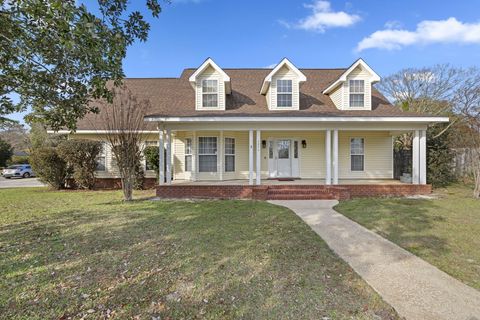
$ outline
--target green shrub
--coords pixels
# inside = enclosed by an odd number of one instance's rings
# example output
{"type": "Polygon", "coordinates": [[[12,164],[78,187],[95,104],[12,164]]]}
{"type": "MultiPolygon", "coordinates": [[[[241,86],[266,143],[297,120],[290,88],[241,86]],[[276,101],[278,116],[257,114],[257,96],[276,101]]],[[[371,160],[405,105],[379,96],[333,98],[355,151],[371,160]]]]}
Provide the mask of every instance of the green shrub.
{"type": "Polygon", "coordinates": [[[8,142],[3,140],[0,137],[0,167],[4,167],[7,165],[7,161],[10,159],[13,154],[13,148],[8,142]]]}
{"type": "Polygon", "coordinates": [[[435,137],[445,128],[445,124],[440,124],[429,127],[427,133],[427,181],[435,187],[442,187],[447,185],[454,181],[455,177],[452,164],[453,162],[454,155],[451,148],[450,137],[450,131],[448,130],[439,136],[435,137]]]}
{"type": "Polygon", "coordinates": [[[155,171],[157,178],[159,175],[159,147],[157,146],[146,146],[143,152],[147,165],[147,166],[155,171]]]}
{"type": "Polygon", "coordinates": [[[40,180],[55,189],[63,189],[65,186],[66,180],[70,173],[70,171],[66,162],[62,157],[60,157],[56,149],[52,147],[41,147],[33,150],[30,156],[30,162],[33,170],[40,180]]]}
{"type": "Polygon", "coordinates": [[[59,155],[73,168],[73,178],[77,187],[85,189],[93,189],[95,182],[95,172],[97,165],[96,159],[100,152],[101,152],[102,146],[101,142],[89,140],[68,140],[59,144],[57,148],[59,155]]]}
{"type": "Polygon", "coordinates": [[[13,155],[9,161],[8,162],[9,165],[18,164],[29,164],[29,156],[19,156],[13,155]]]}

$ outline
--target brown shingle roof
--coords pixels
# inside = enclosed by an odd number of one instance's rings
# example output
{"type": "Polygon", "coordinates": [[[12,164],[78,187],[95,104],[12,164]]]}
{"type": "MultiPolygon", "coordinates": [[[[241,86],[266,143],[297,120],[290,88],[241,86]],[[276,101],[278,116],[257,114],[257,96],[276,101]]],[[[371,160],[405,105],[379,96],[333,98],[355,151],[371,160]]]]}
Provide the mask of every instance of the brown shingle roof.
{"type": "MultiPolygon", "coordinates": [[[[299,69],[307,76],[307,81],[300,84],[300,111],[269,111],[265,96],[261,95],[260,91],[264,78],[270,73],[271,69],[222,69],[231,77],[232,94],[226,96],[226,111],[195,111],[195,94],[188,78],[194,73],[195,69],[185,69],[179,78],[128,78],[124,80],[127,87],[141,99],[146,99],[150,101],[151,107],[146,116],[185,117],[226,116],[286,116],[290,117],[307,116],[367,116],[371,117],[398,116],[422,116],[417,113],[406,113],[391,105],[376,89],[372,90],[372,111],[346,110],[337,110],[329,96],[322,94],[323,90],[336,80],[347,69],[299,69]]],[[[98,115],[89,115],[78,122],[78,129],[92,129],[92,123],[98,123],[99,119],[98,115]]],[[[156,127],[151,124],[152,130],[156,127]]]]}

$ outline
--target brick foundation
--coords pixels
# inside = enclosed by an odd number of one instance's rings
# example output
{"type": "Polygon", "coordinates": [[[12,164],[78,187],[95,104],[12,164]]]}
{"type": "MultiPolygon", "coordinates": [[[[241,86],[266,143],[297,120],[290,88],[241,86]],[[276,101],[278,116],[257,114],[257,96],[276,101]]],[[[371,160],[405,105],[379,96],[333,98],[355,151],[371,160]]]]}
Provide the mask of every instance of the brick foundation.
{"type": "Polygon", "coordinates": [[[432,190],[431,185],[393,184],[389,185],[359,184],[333,186],[319,185],[263,185],[259,186],[239,185],[184,185],[156,186],[156,195],[161,198],[183,199],[188,198],[231,199],[280,200],[302,200],[325,199],[347,200],[351,198],[364,197],[393,196],[403,196],[425,194],[430,194],[432,190]]]}

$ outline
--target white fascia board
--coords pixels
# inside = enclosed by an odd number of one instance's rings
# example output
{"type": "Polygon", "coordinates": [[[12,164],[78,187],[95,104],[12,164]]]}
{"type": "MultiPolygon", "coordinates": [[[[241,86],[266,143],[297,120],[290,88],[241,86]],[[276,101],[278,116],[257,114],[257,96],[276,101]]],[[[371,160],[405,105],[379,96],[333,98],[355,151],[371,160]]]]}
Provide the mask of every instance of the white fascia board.
{"type": "Polygon", "coordinates": [[[189,78],[189,82],[191,83],[195,83],[197,79],[197,77],[203,73],[209,66],[213,67],[216,71],[220,73],[223,79],[223,80],[226,84],[225,89],[226,87],[227,94],[230,94],[231,92],[230,77],[210,58],[208,58],[189,78]]]}
{"type": "Polygon", "coordinates": [[[265,78],[262,84],[261,90],[260,93],[265,95],[266,91],[267,93],[268,87],[271,82],[272,77],[285,65],[297,75],[300,82],[305,82],[306,80],[306,76],[295,66],[286,58],[285,58],[276,65],[276,66],[265,78]]]}
{"type": "MultiPolygon", "coordinates": [[[[77,130],[74,132],[72,132],[68,130],[60,130],[56,131],[52,130],[47,130],[47,133],[54,134],[100,134],[113,133],[117,133],[121,131],[109,130],[77,130]]],[[[158,131],[154,131],[150,130],[146,131],[141,130],[141,133],[147,134],[158,133],[158,131]]],[[[124,132],[126,131],[122,131],[120,132],[124,132]]]]}
{"type": "Polygon", "coordinates": [[[380,80],[380,76],[362,59],[360,58],[352,64],[340,77],[322,92],[324,94],[328,94],[340,84],[346,81],[347,77],[356,67],[360,65],[368,71],[372,76],[372,83],[379,82],[380,80]]]}
{"type": "Polygon", "coordinates": [[[287,122],[285,123],[294,122],[405,122],[420,123],[443,122],[449,122],[449,117],[163,117],[150,116],[145,117],[145,121],[155,121],[168,123],[181,122],[185,123],[188,122],[192,123],[211,122],[287,122]]]}

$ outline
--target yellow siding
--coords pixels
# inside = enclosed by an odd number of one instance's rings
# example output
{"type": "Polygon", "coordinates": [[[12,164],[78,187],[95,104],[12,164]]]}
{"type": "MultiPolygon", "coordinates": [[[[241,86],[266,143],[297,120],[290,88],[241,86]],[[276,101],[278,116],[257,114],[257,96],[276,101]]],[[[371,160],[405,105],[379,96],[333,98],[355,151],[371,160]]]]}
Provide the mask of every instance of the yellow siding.
{"type": "Polygon", "coordinates": [[[214,68],[210,66],[201,74],[196,83],[196,110],[225,110],[225,84],[220,74],[214,68]],[[218,108],[202,108],[202,80],[205,79],[214,80],[218,80],[218,108]]]}
{"type": "Polygon", "coordinates": [[[381,131],[377,132],[373,131],[339,131],[339,179],[393,179],[393,156],[392,139],[388,132],[381,131]],[[351,172],[350,159],[350,139],[355,137],[364,138],[365,164],[365,172],[351,172]]]}
{"type": "Polygon", "coordinates": [[[339,85],[330,95],[330,97],[335,106],[339,109],[343,109],[343,85],[339,85]]]}
{"type": "Polygon", "coordinates": [[[299,85],[298,76],[291,70],[288,67],[284,66],[278,70],[278,71],[272,78],[269,91],[267,98],[267,100],[269,95],[271,100],[270,99],[269,108],[272,109],[277,109],[277,85],[277,79],[283,79],[292,80],[292,108],[288,108],[282,107],[278,109],[284,110],[289,109],[299,110],[299,85]]]}

